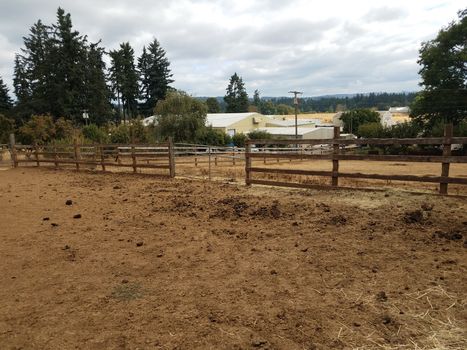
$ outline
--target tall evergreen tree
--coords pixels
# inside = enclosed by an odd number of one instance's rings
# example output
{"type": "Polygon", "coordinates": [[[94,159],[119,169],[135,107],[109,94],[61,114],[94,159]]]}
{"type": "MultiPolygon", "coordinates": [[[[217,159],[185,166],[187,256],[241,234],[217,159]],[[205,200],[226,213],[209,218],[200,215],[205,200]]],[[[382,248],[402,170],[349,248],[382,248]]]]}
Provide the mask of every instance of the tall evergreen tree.
{"type": "Polygon", "coordinates": [[[224,100],[227,104],[226,108],[226,112],[231,113],[248,112],[248,107],[249,103],[248,100],[248,96],[246,92],[242,78],[237,75],[237,73],[233,73],[235,74],[231,76],[229,84],[226,90],[226,94],[224,100]]]}
{"type": "Polygon", "coordinates": [[[86,85],[85,105],[88,106],[88,111],[91,121],[92,122],[99,125],[105,123],[111,116],[110,92],[106,83],[105,70],[105,64],[102,58],[104,51],[104,49],[98,46],[98,42],[94,44],[91,44],[87,53],[87,65],[85,85],[86,85]]]}
{"type": "Polygon", "coordinates": [[[70,13],[66,14],[60,7],[57,11],[57,23],[53,26],[55,34],[53,40],[53,47],[51,60],[55,68],[54,80],[52,85],[54,94],[59,99],[55,104],[51,106],[52,114],[58,116],[70,116],[76,120],[81,117],[82,112],[90,106],[85,106],[85,100],[86,88],[84,79],[86,71],[86,55],[87,45],[86,38],[80,35],[78,31],[73,30],[70,13]]]}
{"type": "Polygon", "coordinates": [[[143,48],[143,52],[141,56],[138,60],[138,68],[140,76],[140,97],[142,101],[141,110],[144,115],[149,115],[153,113],[153,110],[159,100],[164,99],[173,81],[170,67],[170,63],[166,56],[166,53],[156,38],[147,48],[143,48]]]}
{"type": "Polygon", "coordinates": [[[31,89],[27,75],[27,69],[25,61],[23,57],[17,54],[16,56],[15,54],[14,75],[13,83],[14,87],[14,92],[17,98],[18,104],[26,104],[29,100],[31,96],[31,89]]]}
{"type": "Polygon", "coordinates": [[[64,117],[80,123],[83,110],[93,111],[92,113],[104,113],[98,117],[101,117],[108,113],[102,107],[108,104],[108,94],[102,80],[103,72],[98,71],[103,69],[103,65],[96,52],[93,44],[89,45],[86,38],[73,29],[72,25],[71,16],[59,7],[57,13],[57,22],[50,26],[44,25],[40,20],[31,27],[29,35],[24,38],[24,47],[15,59],[14,86],[18,102],[17,110],[24,115],[36,113],[41,114],[50,114],[55,118],[64,117]],[[94,97],[90,98],[90,92],[94,90],[94,97]]]}
{"type": "Polygon", "coordinates": [[[9,90],[5,83],[4,83],[2,78],[0,76],[0,114],[2,113],[6,114],[13,106],[13,102],[10,96],[9,95],[9,90]]]}
{"type": "Polygon", "coordinates": [[[137,112],[138,86],[138,76],[134,61],[134,51],[129,43],[122,43],[119,49],[110,52],[111,61],[110,78],[112,89],[120,107],[120,99],[123,107],[122,111],[124,118],[135,116],[137,112]]]}
{"type": "Polygon", "coordinates": [[[109,76],[110,87],[112,94],[112,98],[117,100],[117,104],[118,114],[123,117],[123,113],[121,105],[122,96],[123,74],[123,59],[120,50],[113,50],[109,52],[110,59],[109,76]]]}

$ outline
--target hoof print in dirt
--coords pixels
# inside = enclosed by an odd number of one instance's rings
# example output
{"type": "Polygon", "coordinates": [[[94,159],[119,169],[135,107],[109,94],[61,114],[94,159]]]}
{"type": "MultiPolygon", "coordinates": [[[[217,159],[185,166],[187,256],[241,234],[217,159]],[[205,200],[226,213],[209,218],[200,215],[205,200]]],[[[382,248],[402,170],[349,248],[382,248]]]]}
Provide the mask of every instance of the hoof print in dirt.
{"type": "Polygon", "coordinates": [[[386,302],[388,298],[385,292],[384,291],[380,291],[376,296],[376,300],[380,301],[381,302],[386,302]]]}
{"type": "Polygon", "coordinates": [[[425,223],[427,218],[428,218],[428,215],[426,211],[419,210],[415,210],[413,211],[409,211],[405,212],[404,217],[404,222],[408,224],[412,224],[417,223],[422,224],[420,223],[425,223]]]}
{"type": "Polygon", "coordinates": [[[41,220],[45,221],[49,221],[51,219],[49,217],[45,217],[41,220]]]}
{"type": "Polygon", "coordinates": [[[57,227],[60,225],[56,223],[51,223],[51,226],[53,227],[57,227]]]}
{"type": "Polygon", "coordinates": [[[76,214],[72,217],[75,219],[79,219],[82,218],[82,215],[80,214],[76,214]]]}
{"type": "Polygon", "coordinates": [[[65,204],[68,206],[70,206],[74,203],[73,202],[71,199],[67,199],[69,200],[66,200],[65,204]]]}
{"type": "Polygon", "coordinates": [[[144,242],[142,241],[138,241],[137,243],[136,241],[136,246],[139,247],[143,246],[144,242]]]}

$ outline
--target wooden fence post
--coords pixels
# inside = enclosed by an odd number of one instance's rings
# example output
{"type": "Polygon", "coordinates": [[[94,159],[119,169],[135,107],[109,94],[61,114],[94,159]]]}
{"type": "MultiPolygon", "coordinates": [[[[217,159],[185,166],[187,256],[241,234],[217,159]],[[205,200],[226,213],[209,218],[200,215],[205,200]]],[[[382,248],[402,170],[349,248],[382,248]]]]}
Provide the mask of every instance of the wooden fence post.
{"type": "Polygon", "coordinates": [[[104,161],[105,162],[104,150],[102,145],[100,145],[99,148],[100,153],[101,165],[103,171],[106,171],[105,165],[104,161]]]}
{"type": "Polygon", "coordinates": [[[39,167],[40,166],[39,155],[38,145],[37,142],[34,145],[35,155],[37,167],[39,167]]]}
{"type": "Polygon", "coordinates": [[[137,165],[135,151],[135,147],[133,144],[131,147],[131,152],[132,162],[133,172],[136,173],[137,171],[137,165]]]}
{"type": "Polygon", "coordinates": [[[211,180],[211,148],[209,145],[208,150],[208,178],[210,182],[211,180]]]}
{"type": "Polygon", "coordinates": [[[248,186],[252,185],[251,184],[251,170],[250,172],[251,164],[251,160],[250,156],[251,150],[251,145],[249,140],[247,140],[245,147],[245,184],[248,186]]]}
{"type": "Polygon", "coordinates": [[[235,160],[236,154],[234,153],[236,153],[235,149],[236,148],[232,147],[232,165],[236,165],[236,158],[235,160]]]}
{"type": "Polygon", "coordinates": [[[13,163],[14,168],[18,167],[17,151],[16,146],[15,140],[15,136],[12,132],[9,136],[11,155],[11,156],[13,163]]]}
{"type": "MultiPolygon", "coordinates": [[[[337,185],[338,187],[338,180],[339,162],[337,158],[337,157],[339,153],[339,144],[335,143],[333,145],[333,149],[332,170],[332,186],[336,187],[337,185]]],[[[340,127],[336,126],[335,128],[334,126],[334,132],[333,139],[335,140],[339,139],[340,135],[340,127]]]]}
{"type": "Polygon", "coordinates": [[[76,139],[74,139],[74,145],[73,143],[74,149],[74,155],[76,170],[78,171],[80,170],[80,166],[79,161],[80,156],[78,143],[76,139]]]}
{"type": "MultiPolygon", "coordinates": [[[[168,143],[169,163],[169,167],[170,177],[173,178],[175,177],[175,157],[174,146],[172,137],[169,137],[168,139],[168,143]]],[[[196,163],[196,158],[195,161],[196,163]]]]}
{"type": "MultiPolygon", "coordinates": [[[[443,154],[443,157],[449,157],[451,154],[451,143],[452,143],[451,139],[453,135],[453,124],[446,124],[444,128],[443,154]]],[[[449,173],[450,163],[448,162],[442,162],[441,176],[439,194],[448,194],[448,185],[447,178],[449,177],[449,173]]]]}
{"type": "Polygon", "coordinates": [[[59,164],[58,163],[58,159],[57,148],[55,144],[54,143],[53,150],[54,154],[54,158],[55,162],[54,161],[55,169],[57,169],[59,164]]]}

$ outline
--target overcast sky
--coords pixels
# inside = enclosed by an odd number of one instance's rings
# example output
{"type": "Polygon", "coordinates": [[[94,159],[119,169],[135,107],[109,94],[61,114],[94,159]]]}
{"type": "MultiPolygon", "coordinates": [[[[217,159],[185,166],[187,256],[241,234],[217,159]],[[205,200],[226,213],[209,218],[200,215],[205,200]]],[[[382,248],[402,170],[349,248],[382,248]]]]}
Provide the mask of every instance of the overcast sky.
{"type": "Polygon", "coordinates": [[[242,76],[250,97],[257,88],[263,96],[284,96],[291,89],[304,91],[306,96],[340,93],[418,91],[418,52],[421,42],[434,38],[439,29],[458,17],[456,12],[466,5],[461,0],[374,0],[370,1],[304,0],[217,0],[114,0],[110,1],[94,0],[0,0],[0,75],[11,88],[14,56],[22,46],[22,37],[28,35],[30,26],[39,19],[48,24],[55,22],[55,15],[58,5],[71,13],[74,27],[92,41],[102,40],[102,45],[107,49],[116,48],[121,42],[129,41],[139,56],[143,45],[147,45],[155,36],[167,52],[175,80],[173,87],[186,91],[195,96],[223,96],[230,76],[235,72],[242,76]]]}

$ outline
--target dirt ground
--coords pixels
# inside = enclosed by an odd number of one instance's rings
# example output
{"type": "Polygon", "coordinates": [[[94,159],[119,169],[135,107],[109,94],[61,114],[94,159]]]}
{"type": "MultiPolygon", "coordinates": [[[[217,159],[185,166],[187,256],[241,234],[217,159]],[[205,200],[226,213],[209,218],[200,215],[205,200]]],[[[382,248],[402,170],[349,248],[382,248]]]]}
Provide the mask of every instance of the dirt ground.
{"type": "Polygon", "coordinates": [[[467,199],[423,194],[416,195],[390,190],[384,192],[293,190],[179,179],[158,178],[146,175],[98,173],[29,168],[0,170],[0,277],[0,349],[421,349],[467,349],[467,199]]]}

